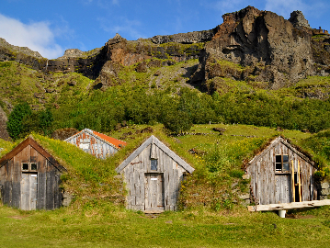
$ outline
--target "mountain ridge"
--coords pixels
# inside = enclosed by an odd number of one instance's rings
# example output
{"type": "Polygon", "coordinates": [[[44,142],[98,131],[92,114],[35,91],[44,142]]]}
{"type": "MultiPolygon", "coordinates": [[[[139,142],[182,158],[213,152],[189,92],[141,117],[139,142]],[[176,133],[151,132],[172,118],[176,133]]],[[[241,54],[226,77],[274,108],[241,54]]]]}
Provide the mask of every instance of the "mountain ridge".
{"type": "MultiPolygon", "coordinates": [[[[239,11],[223,15],[224,22],[213,29],[130,41],[117,34],[106,42],[104,46],[85,52],[78,49],[67,49],[62,57],[54,60],[39,57],[25,49],[19,51],[9,46],[0,46],[0,103],[8,117],[9,112],[8,104],[15,105],[23,101],[28,102],[34,112],[42,111],[47,106],[62,119],[56,124],[58,128],[69,127],[82,128],[89,125],[94,125],[102,131],[109,131],[124,120],[139,123],[165,122],[164,115],[168,115],[168,123],[171,118],[170,114],[177,108],[183,113],[189,109],[176,104],[181,101],[181,96],[192,94],[184,101],[201,102],[189,110],[188,117],[200,123],[212,121],[241,122],[252,124],[273,126],[278,125],[288,128],[317,131],[328,127],[320,118],[320,113],[314,113],[320,120],[309,123],[301,118],[306,116],[298,111],[294,118],[288,115],[290,122],[284,122],[283,110],[277,109],[276,115],[272,109],[285,99],[288,106],[303,111],[310,111],[307,99],[319,100],[311,108],[328,100],[330,91],[329,75],[330,71],[330,37],[326,30],[312,29],[300,11],[294,11],[289,20],[269,11],[262,11],[250,6],[239,11]],[[250,111],[247,103],[252,99],[258,104],[263,101],[266,105],[264,115],[269,115],[268,119],[259,118],[260,113],[255,112],[256,117],[244,118],[245,113],[237,113],[236,117],[227,114],[225,107],[216,105],[220,102],[225,103],[227,98],[236,98],[236,105],[241,104],[240,110],[235,109],[235,101],[227,105],[234,111],[250,111]],[[96,104],[94,98],[106,101],[108,105],[119,109],[117,114],[113,113],[113,121],[103,110],[104,120],[93,124],[86,116],[85,124],[81,124],[81,118],[92,110],[96,104]],[[143,97],[157,101],[153,117],[149,112],[150,103],[144,101],[143,97]],[[140,116],[135,115],[136,111],[132,105],[142,104],[140,116]],[[209,113],[203,116],[198,112],[208,107],[209,113]],[[112,96],[116,96],[121,101],[112,100],[112,96]],[[172,101],[171,105],[165,104],[172,101]]],[[[323,107],[322,118],[326,118],[328,111],[323,107]]]]}

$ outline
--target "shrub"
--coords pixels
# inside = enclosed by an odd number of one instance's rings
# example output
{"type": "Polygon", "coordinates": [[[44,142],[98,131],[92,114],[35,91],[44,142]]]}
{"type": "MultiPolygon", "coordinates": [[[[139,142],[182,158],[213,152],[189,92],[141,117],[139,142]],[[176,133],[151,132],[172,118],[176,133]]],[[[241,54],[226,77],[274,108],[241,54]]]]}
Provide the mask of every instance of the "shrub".
{"type": "Polygon", "coordinates": [[[9,133],[9,134],[13,139],[17,139],[18,137],[21,133],[23,129],[22,120],[23,122],[24,117],[28,116],[32,114],[32,111],[28,103],[26,102],[25,102],[15,106],[13,110],[9,116],[7,125],[7,129],[9,133]]]}

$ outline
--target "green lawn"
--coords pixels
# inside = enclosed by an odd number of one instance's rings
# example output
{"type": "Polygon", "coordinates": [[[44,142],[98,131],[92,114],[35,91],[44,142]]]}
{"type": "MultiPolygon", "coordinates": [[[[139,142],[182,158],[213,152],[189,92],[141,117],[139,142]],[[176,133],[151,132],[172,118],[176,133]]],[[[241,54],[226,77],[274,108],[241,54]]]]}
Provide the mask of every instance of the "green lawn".
{"type": "Polygon", "coordinates": [[[127,211],[122,208],[103,203],[103,205],[91,208],[85,206],[78,209],[71,208],[52,211],[23,212],[5,207],[0,207],[0,247],[328,247],[330,240],[329,220],[330,208],[326,207],[316,210],[299,213],[297,219],[281,219],[274,213],[249,213],[244,209],[236,209],[229,213],[225,212],[217,213],[200,210],[185,212],[166,212],[154,218],[137,213],[127,211]]]}

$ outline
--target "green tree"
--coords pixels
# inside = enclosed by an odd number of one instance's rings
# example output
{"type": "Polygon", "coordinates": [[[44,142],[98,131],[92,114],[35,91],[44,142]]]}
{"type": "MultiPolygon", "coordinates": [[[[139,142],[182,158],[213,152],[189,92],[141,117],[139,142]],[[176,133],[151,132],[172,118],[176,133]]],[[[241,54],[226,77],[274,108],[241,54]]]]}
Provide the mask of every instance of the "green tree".
{"type": "Polygon", "coordinates": [[[182,133],[182,132],[190,130],[193,124],[189,114],[183,111],[179,110],[180,111],[172,112],[168,113],[165,118],[164,125],[166,128],[173,132],[178,133],[182,133]]]}
{"type": "Polygon", "coordinates": [[[47,135],[50,127],[51,127],[54,119],[51,111],[48,107],[47,109],[40,112],[39,115],[39,125],[40,127],[43,131],[45,135],[47,135]]]}
{"type": "Polygon", "coordinates": [[[13,139],[17,139],[21,133],[23,129],[23,127],[22,122],[25,116],[28,116],[32,114],[32,111],[28,103],[26,102],[22,102],[24,103],[17,104],[9,116],[7,125],[7,129],[9,133],[9,134],[13,139]]]}

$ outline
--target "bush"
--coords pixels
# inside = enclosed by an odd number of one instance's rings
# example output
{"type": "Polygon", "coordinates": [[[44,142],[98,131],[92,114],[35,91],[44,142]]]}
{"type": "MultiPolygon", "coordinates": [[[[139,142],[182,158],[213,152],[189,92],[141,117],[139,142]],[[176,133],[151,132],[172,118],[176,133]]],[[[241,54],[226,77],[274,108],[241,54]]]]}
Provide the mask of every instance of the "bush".
{"type": "Polygon", "coordinates": [[[7,129],[9,134],[13,139],[17,139],[21,133],[23,129],[22,120],[23,122],[24,117],[28,116],[32,114],[32,111],[28,103],[24,102],[15,106],[13,110],[9,116],[7,125],[7,129]]]}

